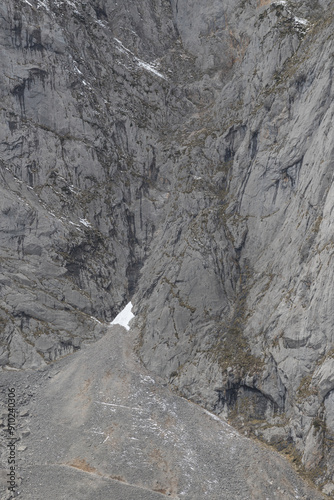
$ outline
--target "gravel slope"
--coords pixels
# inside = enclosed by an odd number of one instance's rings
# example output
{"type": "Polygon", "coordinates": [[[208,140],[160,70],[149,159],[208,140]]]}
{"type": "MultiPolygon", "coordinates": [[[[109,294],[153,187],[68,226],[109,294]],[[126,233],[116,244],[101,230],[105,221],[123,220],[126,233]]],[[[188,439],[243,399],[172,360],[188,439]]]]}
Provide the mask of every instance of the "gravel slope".
{"type": "Polygon", "coordinates": [[[276,453],[260,446],[238,433],[224,421],[197,405],[172,394],[166,384],[150,376],[137,360],[133,350],[133,333],[120,326],[113,326],[102,339],[40,371],[34,372],[4,372],[2,384],[6,392],[6,381],[16,388],[20,440],[17,445],[20,482],[18,490],[23,500],[98,499],[123,500],[173,498],[193,500],[207,498],[211,500],[244,500],[277,499],[284,500],[302,498],[313,500],[323,498],[317,493],[307,488],[292,470],[289,464],[276,453]]]}

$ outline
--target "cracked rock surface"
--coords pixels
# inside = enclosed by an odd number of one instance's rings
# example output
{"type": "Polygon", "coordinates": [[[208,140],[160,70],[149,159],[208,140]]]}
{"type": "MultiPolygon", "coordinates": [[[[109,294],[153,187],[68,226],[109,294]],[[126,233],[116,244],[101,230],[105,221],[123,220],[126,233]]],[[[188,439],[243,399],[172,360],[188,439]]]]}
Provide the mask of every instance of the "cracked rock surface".
{"type": "MultiPolygon", "coordinates": [[[[234,424],[239,429],[266,442],[289,457],[325,494],[333,496],[334,383],[333,372],[333,124],[333,5],[332,1],[205,0],[3,0],[0,6],[0,272],[0,376],[18,376],[14,370],[43,370],[67,355],[77,356],[83,344],[103,338],[110,322],[130,299],[134,305],[134,347],[144,368],[181,395],[234,424]]],[[[46,474],[83,474],[59,464],[46,474]]],[[[98,481],[103,492],[104,474],[98,481]]]]}

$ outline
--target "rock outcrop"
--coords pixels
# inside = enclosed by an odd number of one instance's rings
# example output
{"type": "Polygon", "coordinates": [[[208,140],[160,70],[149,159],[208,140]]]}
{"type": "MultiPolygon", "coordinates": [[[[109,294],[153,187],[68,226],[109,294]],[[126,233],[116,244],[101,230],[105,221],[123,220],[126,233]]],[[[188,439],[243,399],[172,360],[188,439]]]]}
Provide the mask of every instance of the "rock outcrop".
{"type": "Polygon", "coordinates": [[[1,110],[0,141],[1,276],[0,301],[1,326],[0,364],[3,368],[36,369],[80,348],[83,341],[97,340],[107,331],[108,323],[131,297],[134,304],[137,353],[148,370],[173,385],[179,393],[288,454],[329,496],[334,491],[332,442],[334,437],[333,320],[332,266],[333,134],[333,2],[326,0],[316,2],[189,0],[128,1],[100,0],[3,0],[0,11],[2,73],[0,79],[1,110]]]}

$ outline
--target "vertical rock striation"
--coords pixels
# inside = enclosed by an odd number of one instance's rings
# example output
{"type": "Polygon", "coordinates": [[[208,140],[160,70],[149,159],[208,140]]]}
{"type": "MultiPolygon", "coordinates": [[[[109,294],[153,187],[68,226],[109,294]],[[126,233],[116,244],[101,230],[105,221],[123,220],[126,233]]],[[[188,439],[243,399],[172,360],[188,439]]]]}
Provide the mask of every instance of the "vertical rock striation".
{"type": "Polygon", "coordinates": [[[121,307],[131,298],[136,308],[137,350],[146,368],[168,380],[186,397],[232,419],[234,423],[293,456],[328,493],[334,491],[332,442],[334,426],[332,253],[333,73],[333,2],[194,0],[125,1],[101,0],[4,0],[0,6],[1,94],[0,147],[1,272],[0,305],[1,323],[0,366],[16,368],[35,368],[79,348],[83,340],[99,338],[121,307]]]}

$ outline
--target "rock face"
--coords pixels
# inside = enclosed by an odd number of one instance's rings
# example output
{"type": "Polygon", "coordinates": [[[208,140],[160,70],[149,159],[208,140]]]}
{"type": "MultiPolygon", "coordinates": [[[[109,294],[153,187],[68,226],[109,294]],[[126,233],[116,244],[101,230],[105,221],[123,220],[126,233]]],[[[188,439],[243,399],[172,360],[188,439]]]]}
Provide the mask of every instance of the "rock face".
{"type": "Polygon", "coordinates": [[[78,352],[61,360],[58,364],[32,372],[4,373],[3,381],[16,386],[17,404],[21,409],[20,426],[16,431],[20,438],[17,446],[20,468],[20,483],[16,491],[26,500],[62,499],[87,500],[111,498],[117,500],[157,500],[165,498],[199,500],[206,497],[212,500],[241,500],[269,498],[283,500],[302,498],[310,500],[320,500],[323,496],[305,485],[282,457],[242,436],[222,420],[195,404],[171,394],[166,384],[150,376],[133,354],[133,335],[120,326],[113,326],[102,339],[78,352]]]}
{"type": "Polygon", "coordinates": [[[0,9],[1,58],[0,179],[1,322],[0,365],[4,368],[35,369],[79,349],[83,340],[100,339],[112,318],[130,298],[134,304],[137,353],[148,370],[168,382],[183,395],[287,453],[329,496],[334,489],[332,441],[334,437],[333,318],[333,229],[332,225],[333,181],[333,2],[198,0],[119,1],[3,0],[0,9]]]}

